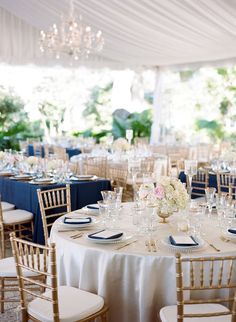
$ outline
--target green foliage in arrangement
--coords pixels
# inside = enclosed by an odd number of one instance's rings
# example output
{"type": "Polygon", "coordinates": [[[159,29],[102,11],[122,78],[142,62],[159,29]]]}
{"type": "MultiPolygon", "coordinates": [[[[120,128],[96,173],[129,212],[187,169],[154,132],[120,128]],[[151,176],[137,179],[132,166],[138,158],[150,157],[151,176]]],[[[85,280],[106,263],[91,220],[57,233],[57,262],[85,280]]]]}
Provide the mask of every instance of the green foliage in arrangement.
{"type": "Polygon", "coordinates": [[[24,140],[27,138],[36,138],[44,136],[40,127],[40,123],[36,122],[30,123],[27,114],[24,110],[24,105],[20,98],[12,93],[6,93],[3,89],[0,93],[0,150],[5,150],[3,149],[9,148],[17,150],[19,149],[19,140],[24,140]]]}

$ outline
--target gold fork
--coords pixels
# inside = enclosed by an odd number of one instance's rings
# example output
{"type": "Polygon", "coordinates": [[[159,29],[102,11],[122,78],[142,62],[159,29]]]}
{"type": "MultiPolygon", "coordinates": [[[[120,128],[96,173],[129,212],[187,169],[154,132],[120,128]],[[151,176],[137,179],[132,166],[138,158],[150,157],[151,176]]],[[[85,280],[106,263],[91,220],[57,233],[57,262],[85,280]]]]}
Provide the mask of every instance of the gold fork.
{"type": "Polygon", "coordinates": [[[151,238],[150,243],[153,249],[153,252],[157,252],[157,247],[156,242],[153,238],[152,240],[151,238]]]}
{"type": "Polygon", "coordinates": [[[151,244],[149,240],[147,240],[146,239],[145,244],[147,248],[148,252],[151,252],[151,244]]]}

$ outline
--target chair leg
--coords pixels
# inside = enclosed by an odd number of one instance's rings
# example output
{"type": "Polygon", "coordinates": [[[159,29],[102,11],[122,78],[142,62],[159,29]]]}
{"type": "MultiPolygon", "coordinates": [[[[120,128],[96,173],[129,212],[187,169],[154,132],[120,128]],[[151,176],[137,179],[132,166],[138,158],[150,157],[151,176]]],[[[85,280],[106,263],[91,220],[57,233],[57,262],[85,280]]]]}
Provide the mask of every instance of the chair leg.
{"type": "Polygon", "coordinates": [[[106,313],[102,315],[101,318],[101,322],[107,322],[107,314],[106,313]]]}
{"type": "Polygon", "coordinates": [[[1,309],[1,313],[4,313],[4,287],[5,283],[4,282],[4,278],[1,278],[0,281],[0,297],[1,303],[0,305],[1,309]]]}

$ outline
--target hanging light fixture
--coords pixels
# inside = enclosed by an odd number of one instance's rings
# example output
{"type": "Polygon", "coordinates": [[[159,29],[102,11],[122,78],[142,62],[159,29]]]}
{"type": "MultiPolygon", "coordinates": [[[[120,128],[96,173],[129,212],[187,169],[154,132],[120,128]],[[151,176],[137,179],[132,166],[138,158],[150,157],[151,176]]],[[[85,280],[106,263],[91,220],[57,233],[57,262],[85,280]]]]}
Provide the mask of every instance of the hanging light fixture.
{"type": "Polygon", "coordinates": [[[40,42],[40,52],[49,52],[54,55],[56,59],[60,59],[61,55],[66,55],[76,60],[83,58],[88,58],[89,54],[94,54],[100,52],[103,48],[104,43],[104,39],[100,30],[95,33],[92,30],[90,26],[83,24],[81,15],[77,21],[77,19],[74,10],[73,2],[70,0],[70,7],[69,16],[66,17],[62,17],[61,24],[60,26],[53,24],[47,32],[41,30],[39,44],[40,42]]]}

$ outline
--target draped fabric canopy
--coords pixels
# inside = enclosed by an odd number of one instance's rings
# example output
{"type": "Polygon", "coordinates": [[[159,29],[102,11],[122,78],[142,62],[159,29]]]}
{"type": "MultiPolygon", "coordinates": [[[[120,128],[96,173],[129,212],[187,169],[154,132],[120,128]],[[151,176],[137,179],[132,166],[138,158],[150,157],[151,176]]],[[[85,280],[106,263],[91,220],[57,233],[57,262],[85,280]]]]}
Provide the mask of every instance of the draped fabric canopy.
{"type": "MultiPolygon", "coordinates": [[[[82,14],[84,22],[96,30],[102,29],[105,40],[104,50],[97,56],[89,57],[87,65],[116,66],[126,66],[130,67],[139,66],[151,67],[156,66],[163,66],[230,59],[236,57],[236,0],[123,0],[73,0],[77,15],[82,14]]],[[[60,63],[49,57],[42,56],[38,44],[39,33],[41,29],[47,30],[54,22],[59,23],[61,15],[69,12],[69,0],[0,0],[0,62],[19,64],[33,63],[40,64],[56,64],[60,63]]],[[[66,61],[61,61],[62,65],[66,65],[66,61]]]]}

